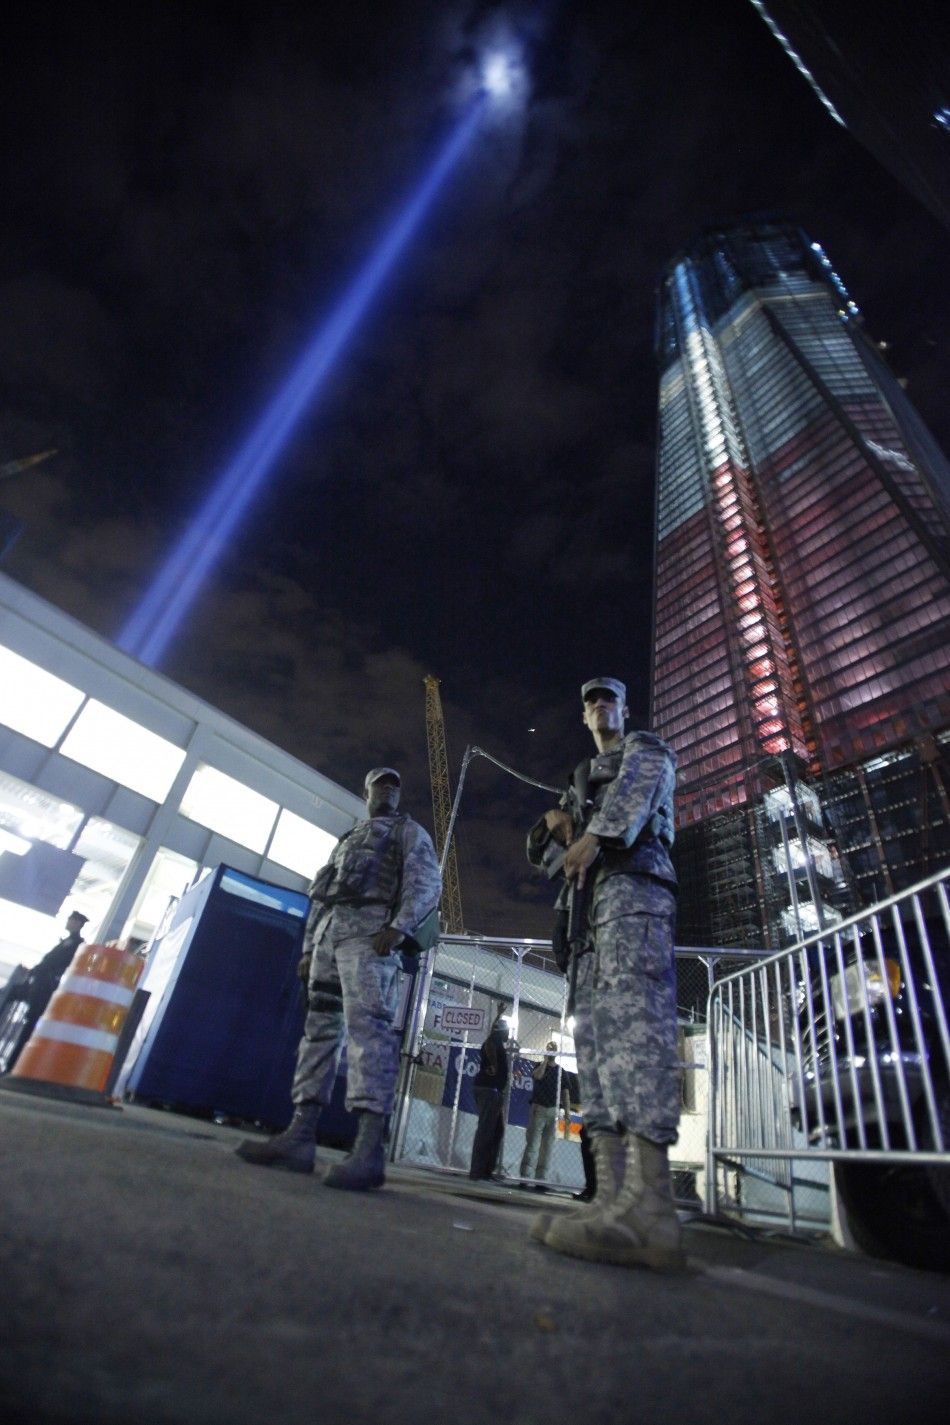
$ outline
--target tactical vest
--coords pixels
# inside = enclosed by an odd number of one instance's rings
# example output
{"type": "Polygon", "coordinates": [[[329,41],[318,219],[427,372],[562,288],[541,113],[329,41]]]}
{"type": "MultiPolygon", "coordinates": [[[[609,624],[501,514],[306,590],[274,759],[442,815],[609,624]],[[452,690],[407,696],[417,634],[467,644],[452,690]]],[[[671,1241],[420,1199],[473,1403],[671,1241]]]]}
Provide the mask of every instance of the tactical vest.
{"type": "MultiPolygon", "coordinates": [[[[675,888],[677,879],[669,854],[673,841],[672,817],[659,808],[641,831],[633,845],[627,848],[601,847],[599,880],[614,874],[643,875],[660,880],[675,888]]],[[[571,779],[571,784],[575,800],[575,809],[584,829],[600,806],[613,778],[601,782],[592,798],[591,794],[591,759],[585,759],[577,765],[571,779]]],[[[614,776],[618,773],[623,752],[618,748],[614,776]]]]}
{"type": "Polygon", "coordinates": [[[399,897],[402,863],[402,839],[398,831],[409,818],[405,815],[370,818],[360,823],[340,839],[329,861],[317,874],[310,888],[310,898],[327,906],[339,904],[360,905],[377,904],[394,905],[399,897]]]}

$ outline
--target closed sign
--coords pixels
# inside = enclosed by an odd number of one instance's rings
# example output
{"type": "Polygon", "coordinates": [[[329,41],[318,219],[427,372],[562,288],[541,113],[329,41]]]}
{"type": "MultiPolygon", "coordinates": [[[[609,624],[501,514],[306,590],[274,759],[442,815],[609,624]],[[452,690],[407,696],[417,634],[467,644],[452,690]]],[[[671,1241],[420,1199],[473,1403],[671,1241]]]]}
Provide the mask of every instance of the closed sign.
{"type": "Polygon", "coordinates": [[[457,1005],[445,1005],[442,1012],[440,1027],[448,1034],[479,1034],[484,1031],[487,1020],[487,1011],[482,1008],[468,1007],[457,1005]]]}
{"type": "Polygon", "coordinates": [[[447,1033],[443,1018],[446,1011],[462,1007],[455,1002],[447,999],[443,996],[434,995],[429,998],[424,1028],[429,1031],[447,1033]]]}

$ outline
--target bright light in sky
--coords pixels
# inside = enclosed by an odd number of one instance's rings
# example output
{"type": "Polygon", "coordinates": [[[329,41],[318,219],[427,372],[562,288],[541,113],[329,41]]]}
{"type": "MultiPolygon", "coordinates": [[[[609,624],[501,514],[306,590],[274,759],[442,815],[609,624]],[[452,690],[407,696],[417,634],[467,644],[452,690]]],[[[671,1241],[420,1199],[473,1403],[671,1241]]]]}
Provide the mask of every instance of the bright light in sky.
{"type": "Polygon", "coordinates": [[[493,109],[507,114],[513,109],[522,107],[526,100],[528,89],[527,76],[520,46],[510,36],[503,36],[501,42],[497,42],[485,50],[477,71],[477,81],[490,102],[493,109]]]}
{"type": "Polygon", "coordinates": [[[510,128],[512,117],[527,104],[529,86],[522,45],[507,26],[495,26],[486,41],[480,63],[466,65],[465,86],[456,123],[422,179],[377,246],[324,319],[283,384],[235,454],[232,464],[217,477],[116,640],[121,648],[152,667],[158,663],[203,586],[230,543],[289,440],[424,218],[446,179],[455,168],[488,114],[496,127],[510,128]]]}
{"type": "Polygon", "coordinates": [[[231,465],[217,478],[119,635],[118,646],[152,667],[158,662],[209,575],[219,561],[287,443],[422,222],[450,173],[455,169],[477,131],[488,100],[484,87],[471,98],[423,177],[372,252],[317,329],[288,376],[238,450],[231,465]]]}
{"type": "Polygon", "coordinates": [[[513,68],[511,60],[507,54],[500,52],[496,52],[487,56],[483,64],[482,76],[485,88],[492,96],[501,98],[507,96],[511,92],[514,82],[513,68]]]}

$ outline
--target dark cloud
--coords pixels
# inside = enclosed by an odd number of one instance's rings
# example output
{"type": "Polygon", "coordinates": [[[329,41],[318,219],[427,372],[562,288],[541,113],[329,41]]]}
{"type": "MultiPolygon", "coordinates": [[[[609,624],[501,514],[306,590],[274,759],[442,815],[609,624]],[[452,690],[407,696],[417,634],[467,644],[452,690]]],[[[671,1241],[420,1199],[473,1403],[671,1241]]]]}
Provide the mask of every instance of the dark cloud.
{"type": "Polygon", "coordinates": [[[0,367],[11,392],[41,392],[43,403],[53,410],[65,402],[103,407],[112,389],[116,357],[121,345],[106,308],[95,292],[71,284],[47,272],[31,272],[0,281],[0,367]]]}

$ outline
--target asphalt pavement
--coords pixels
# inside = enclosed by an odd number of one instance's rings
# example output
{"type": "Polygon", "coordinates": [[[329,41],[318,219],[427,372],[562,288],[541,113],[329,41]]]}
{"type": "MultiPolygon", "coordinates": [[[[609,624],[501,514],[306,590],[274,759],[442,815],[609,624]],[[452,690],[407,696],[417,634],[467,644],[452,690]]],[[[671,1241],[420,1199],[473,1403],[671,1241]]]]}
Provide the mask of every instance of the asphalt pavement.
{"type": "Polygon", "coordinates": [[[0,1180],[2,1187],[0,1410],[8,1423],[106,1422],[110,1425],[363,1425],[482,1425],[589,1425],[641,1422],[792,1425],[943,1421],[950,1378],[950,1278],[848,1254],[826,1242],[807,1244],[695,1221],[685,1227],[690,1270],[676,1278],[560,1258],[528,1240],[528,1225],[539,1204],[569,1210],[552,1197],[409,1169],[392,1169],[385,1189],[366,1195],[329,1191],[315,1178],[254,1168],[234,1156],[237,1130],[140,1107],[96,1108],[19,1095],[0,1086],[0,1180]]]}

